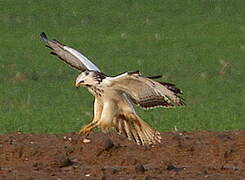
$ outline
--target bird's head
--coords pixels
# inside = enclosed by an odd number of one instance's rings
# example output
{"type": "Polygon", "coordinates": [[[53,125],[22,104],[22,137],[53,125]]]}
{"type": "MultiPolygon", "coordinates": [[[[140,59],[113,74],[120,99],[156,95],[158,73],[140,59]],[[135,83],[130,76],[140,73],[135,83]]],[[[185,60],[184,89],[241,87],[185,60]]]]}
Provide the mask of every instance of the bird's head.
{"type": "Polygon", "coordinates": [[[91,70],[87,70],[83,72],[77,77],[75,84],[76,87],[85,86],[94,86],[100,83],[105,77],[106,79],[106,75],[103,74],[103,73],[96,71],[91,70]]]}
{"type": "Polygon", "coordinates": [[[83,86],[87,86],[95,84],[95,79],[93,77],[93,71],[85,70],[87,71],[85,71],[78,75],[78,77],[76,79],[75,86],[78,87],[83,86]]]}

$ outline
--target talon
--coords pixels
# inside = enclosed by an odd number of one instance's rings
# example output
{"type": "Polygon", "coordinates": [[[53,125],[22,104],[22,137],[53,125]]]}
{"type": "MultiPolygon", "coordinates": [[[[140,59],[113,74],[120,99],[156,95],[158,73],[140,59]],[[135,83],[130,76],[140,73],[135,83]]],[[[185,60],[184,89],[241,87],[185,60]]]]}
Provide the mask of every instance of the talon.
{"type": "Polygon", "coordinates": [[[80,135],[84,135],[88,136],[90,134],[91,130],[91,128],[85,126],[85,127],[80,130],[79,133],[80,135]]]}
{"type": "Polygon", "coordinates": [[[94,127],[95,128],[97,126],[97,122],[91,122],[91,123],[86,125],[80,130],[78,134],[80,135],[84,135],[88,136],[94,127]]]}

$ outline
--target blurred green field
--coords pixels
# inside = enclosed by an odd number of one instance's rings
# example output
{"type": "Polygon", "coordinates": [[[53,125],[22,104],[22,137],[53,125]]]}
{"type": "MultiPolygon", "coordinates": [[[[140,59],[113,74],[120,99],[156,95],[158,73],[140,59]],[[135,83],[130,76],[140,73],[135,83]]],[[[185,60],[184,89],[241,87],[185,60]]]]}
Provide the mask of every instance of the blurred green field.
{"type": "Polygon", "coordinates": [[[170,109],[158,109],[147,111],[137,108],[141,117],[160,131],[172,131],[176,128],[180,131],[209,130],[215,131],[245,129],[245,0],[166,0],[162,1],[146,0],[105,1],[65,0],[52,1],[46,0],[9,0],[0,2],[0,88],[0,133],[4,133],[20,131],[38,133],[60,133],[77,131],[92,118],[93,98],[85,89],[76,89],[73,84],[78,73],[55,58],[49,55],[39,37],[39,33],[43,31],[47,33],[50,38],[56,38],[62,42],[83,52],[101,68],[107,75],[115,75],[125,71],[139,70],[145,75],[163,74],[162,81],[174,83],[183,90],[187,106],[170,109]]]}

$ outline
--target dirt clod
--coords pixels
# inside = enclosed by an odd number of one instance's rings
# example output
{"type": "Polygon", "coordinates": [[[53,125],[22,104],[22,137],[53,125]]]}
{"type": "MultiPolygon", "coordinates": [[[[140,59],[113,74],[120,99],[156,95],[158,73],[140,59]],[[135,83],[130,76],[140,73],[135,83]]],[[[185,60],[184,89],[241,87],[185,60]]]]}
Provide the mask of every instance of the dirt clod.
{"type": "Polygon", "coordinates": [[[139,164],[135,166],[135,171],[137,174],[141,174],[145,172],[145,169],[143,165],[141,164],[139,164]]]}
{"type": "Polygon", "coordinates": [[[153,176],[148,175],[148,176],[145,177],[145,180],[153,180],[157,179],[153,176]]]}
{"type": "Polygon", "coordinates": [[[114,147],[114,144],[112,140],[111,139],[107,139],[104,144],[104,147],[103,147],[105,151],[109,151],[110,149],[114,147]]]}
{"type": "Polygon", "coordinates": [[[175,165],[169,164],[166,169],[166,170],[171,171],[179,172],[180,171],[184,169],[184,167],[179,168],[174,166],[175,165]]]}

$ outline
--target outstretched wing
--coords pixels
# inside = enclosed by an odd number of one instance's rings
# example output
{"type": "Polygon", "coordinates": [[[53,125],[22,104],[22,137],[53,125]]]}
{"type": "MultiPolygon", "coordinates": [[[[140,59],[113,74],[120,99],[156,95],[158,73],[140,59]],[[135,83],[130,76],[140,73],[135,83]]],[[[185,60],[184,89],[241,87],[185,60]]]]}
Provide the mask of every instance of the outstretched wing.
{"type": "Polygon", "coordinates": [[[184,105],[183,99],[178,95],[181,94],[181,90],[177,88],[172,84],[155,81],[149,78],[141,76],[138,72],[127,72],[125,73],[115,77],[110,78],[110,80],[112,84],[112,88],[116,88],[115,89],[126,93],[134,103],[139,105],[144,108],[165,107],[177,106],[184,105]]]}
{"type": "Polygon", "coordinates": [[[49,40],[44,32],[43,31],[40,35],[42,39],[43,40],[48,44],[45,46],[51,49],[52,49],[51,55],[52,54],[57,56],[66,63],[75,68],[81,71],[90,70],[98,71],[100,72],[99,68],[89,60],[82,54],[76,50],[70,47],[64,45],[58,41],[54,39],[55,40],[49,40]]]}

